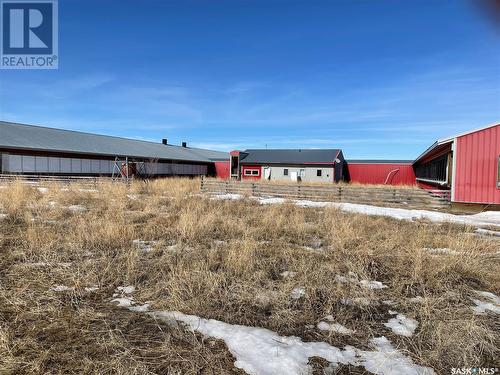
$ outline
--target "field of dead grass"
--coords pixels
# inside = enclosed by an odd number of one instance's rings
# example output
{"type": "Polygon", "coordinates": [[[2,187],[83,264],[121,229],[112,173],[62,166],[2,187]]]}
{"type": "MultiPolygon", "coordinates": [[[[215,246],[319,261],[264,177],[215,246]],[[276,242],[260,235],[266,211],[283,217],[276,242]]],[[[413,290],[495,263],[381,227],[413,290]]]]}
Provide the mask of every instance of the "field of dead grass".
{"type": "MultiPolygon", "coordinates": [[[[500,341],[498,316],[491,312],[474,314],[472,298],[478,299],[477,291],[488,291],[498,295],[500,290],[500,265],[498,261],[498,240],[472,236],[472,228],[443,224],[398,221],[388,218],[343,213],[333,208],[313,209],[287,204],[265,206],[251,200],[223,201],[200,196],[196,180],[169,179],[131,185],[104,184],[95,190],[77,186],[49,185],[42,190],[14,182],[0,189],[0,245],[0,374],[76,373],[125,374],[200,374],[245,373],[234,366],[234,358],[222,341],[192,333],[181,325],[165,323],[146,314],[118,307],[111,301],[119,286],[134,286],[133,299],[149,305],[151,310],[175,310],[232,324],[267,328],[285,336],[295,335],[306,341],[323,341],[338,347],[350,345],[363,349],[369,347],[370,338],[384,336],[417,365],[432,367],[437,374],[449,374],[452,367],[498,367],[500,341]],[[392,309],[419,323],[412,336],[398,335],[385,325],[393,316],[392,309]],[[327,315],[353,332],[347,334],[317,328],[327,315]],[[364,287],[361,280],[382,282],[386,287],[379,289],[364,287]],[[452,253],[429,250],[448,248],[452,253]]],[[[310,362],[315,373],[322,374],[327,363],[314,357],[310,362]]],[[[363,368],[339,366],[332,373],[366,373],[363,368]]]]}

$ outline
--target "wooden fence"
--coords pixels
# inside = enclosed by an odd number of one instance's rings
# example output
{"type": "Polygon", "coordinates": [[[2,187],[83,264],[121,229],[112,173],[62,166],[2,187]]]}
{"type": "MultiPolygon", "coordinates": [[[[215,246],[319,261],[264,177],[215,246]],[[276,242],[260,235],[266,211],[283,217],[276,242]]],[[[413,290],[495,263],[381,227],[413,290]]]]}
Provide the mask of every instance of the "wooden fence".
{"type": "Polygon", "coordinates": [[[238,194],[262,197],[278,197],[290,199],[299,199],[321,201],[328,201],[352,203],[386,205],[404,208],[445,210],[450,208],[449,193],[435,190],[425,190],[417,188],[372,187],[366,186],[333,185],[310,185],[301,183],[295,184],[263,183],[226,180],[226,181],[201,178],[201,191],[206,193],[227,194],[238,194]]]}
{"type": "Polygon", "coordinates": [[[100,184],[104,183],[115,182],[120,183],[125,181],[121,179],[113,179],[110,177],[99,177],[77,176],[59,176],[37,175],[22,175],[0,174],[0,184],[17,181],[36,186],[39,186],[48,183],[56,183],[68,185],[68,184],[75,183],[83,185],[96,187],[100,184]]]}

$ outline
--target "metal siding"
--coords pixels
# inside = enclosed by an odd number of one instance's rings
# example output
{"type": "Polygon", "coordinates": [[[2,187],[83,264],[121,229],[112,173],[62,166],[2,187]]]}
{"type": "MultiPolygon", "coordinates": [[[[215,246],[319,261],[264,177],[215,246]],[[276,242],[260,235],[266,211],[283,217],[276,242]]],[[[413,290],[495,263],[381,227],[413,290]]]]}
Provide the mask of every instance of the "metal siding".
{"type": "Polygon", "coordinates": [[[462,203],[500,204],[500,189],[497,188],[498,158],[500,155],[500,125],[489,128],[462,136],[457,139],[455,178],[455,192],[454,201],[462,203]]]}
{"type": "Polygon", "coordinates": [[[213,164],[215,164],[216,176],[217,178],[228,179],[230,176],[230,162],[229,160],[227,161],[217,161],[213,164]]]}
{"type": "Polygon", "coordinates": [[[262,169],[260,165],[242,165],[241,168],[241,177],[242,179],[253,180],[258,180],[262,178],[262,169]],[[245,176],[245,170],[247,170],[248,169],[258,169],[259,171],[259,175],[257,176],[245,176]]]}
{"type": "Polygon", "coordinates": [[[406,164],[376,164],[372,163],[368,164],[354,164],[348,163],[348,168],[350,181],[363,184],[384,184],[387,177],[390,172],[396,169],[400,170],[391,177],[388,182],[389,185],[413,185],[417,183],[412,165],[406,164]]]}

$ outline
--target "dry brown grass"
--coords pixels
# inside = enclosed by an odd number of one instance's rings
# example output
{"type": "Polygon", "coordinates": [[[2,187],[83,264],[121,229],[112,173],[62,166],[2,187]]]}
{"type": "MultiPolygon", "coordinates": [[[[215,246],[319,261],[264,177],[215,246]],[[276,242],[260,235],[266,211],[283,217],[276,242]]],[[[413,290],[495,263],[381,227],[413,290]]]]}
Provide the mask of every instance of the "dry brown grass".
{"type": "MultiPolygon", "coordinates": [[[[306,340],[325,341],[340,347],[348,344],[366,348],[371,337],[384,335],[418,364],[432,367],[439,373],[448,374],[450,367],[494,366],[499,354],[498,322],[493,315],[475,316],[471,310],[473,290],[500,291],[500,266],[497,258],[483,255],[498,252],[498,242],[470,235],[470,229],[446,224],[410,223],[380,217],[346,214],[334,209],[307,209],[289,204],[262,206],[251,200],[228,202],[208,199],[198,195],[198,181],[185,179],[169,179],[131,185],[102,185],[97,192],[75,185],[65,188],[51,184],[45,193],[16,182],[0,190],[0,212],[9,214],[0,224],[0,373],[107,373],[130,374],[201,373],[242,373],[233,366],[234,360],[224,344],[154,320],[150,317],[113,306],[109,301],[117,286],[136,285],[135,299],[150,302],[153,309],[174,310],[233,323],[269,328],[283,335],[297,335],[306,340]],[[395,310],[418,320],[419,326],[414,336],[409,338],[395,335],[383,326],[390,316],[382,300],[392,300],[399,303],[395,310]],[[317,324],[327,313],[356,332],[350,336],[331,335],[305,326],[317,324]],[[382,290],[369,290],[335,281],[335,275],[355,272],[365,279],[382,281],[389,287],[382,290]],[[132,243],[136,239],[157,241],[153,251],[143,253],[132,243]],[[460,251],[459,255],[432,255],[423,247],[448,248],[460,251]],[[342,298],[367,298],[369,306],[351,306],[340,303],[342,298]],[[301,300],[290,300],[290,291],[297,287],[304,287],[307,295],[301,300]],[[56,285],[65,285],[74,289],[61,292],[50,290],[56,285]],[[87,211],[70,211],[67,206],[82,205],[87,211]],[[281,277],[283,271],[296,271],[295,277],[281,277]],[[416,296],[424,297],[421,303],[410,302],[416,296]],[[99,286],[98,291],[88,292],[85,287],[99,286]]],[[[313,361],[319,370],[325,364],[313,361]]],[[[349,367],[340,367],[341,372],[348,373],[349,367]]]]}

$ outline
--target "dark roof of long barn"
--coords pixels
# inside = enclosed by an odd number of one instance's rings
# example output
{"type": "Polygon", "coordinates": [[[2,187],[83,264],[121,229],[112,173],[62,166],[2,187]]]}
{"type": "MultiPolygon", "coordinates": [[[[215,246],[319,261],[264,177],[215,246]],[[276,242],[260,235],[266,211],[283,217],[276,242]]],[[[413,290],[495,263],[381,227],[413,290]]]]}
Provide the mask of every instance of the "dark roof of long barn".
{"type": "Polygon", "coordinates": [[[31,125],[0,121],[0,148],[37,151],[100,155],[107,156],[131,157],[149,159],[162,159],[182,161],[207,162],[229,159],[229,153],[188,147],[177,146],[112,136],[101,135],[89,133],[31,125]]]}
{"type": "Polygon", "coordinates": [[[259,164],[293,164],[316,163],[333,163],[338,156],[341,150],[337,149],[249,149],[242,152],[247,156],[242,155],[241,163],[246,164],[252,163],[259,164]]]}

